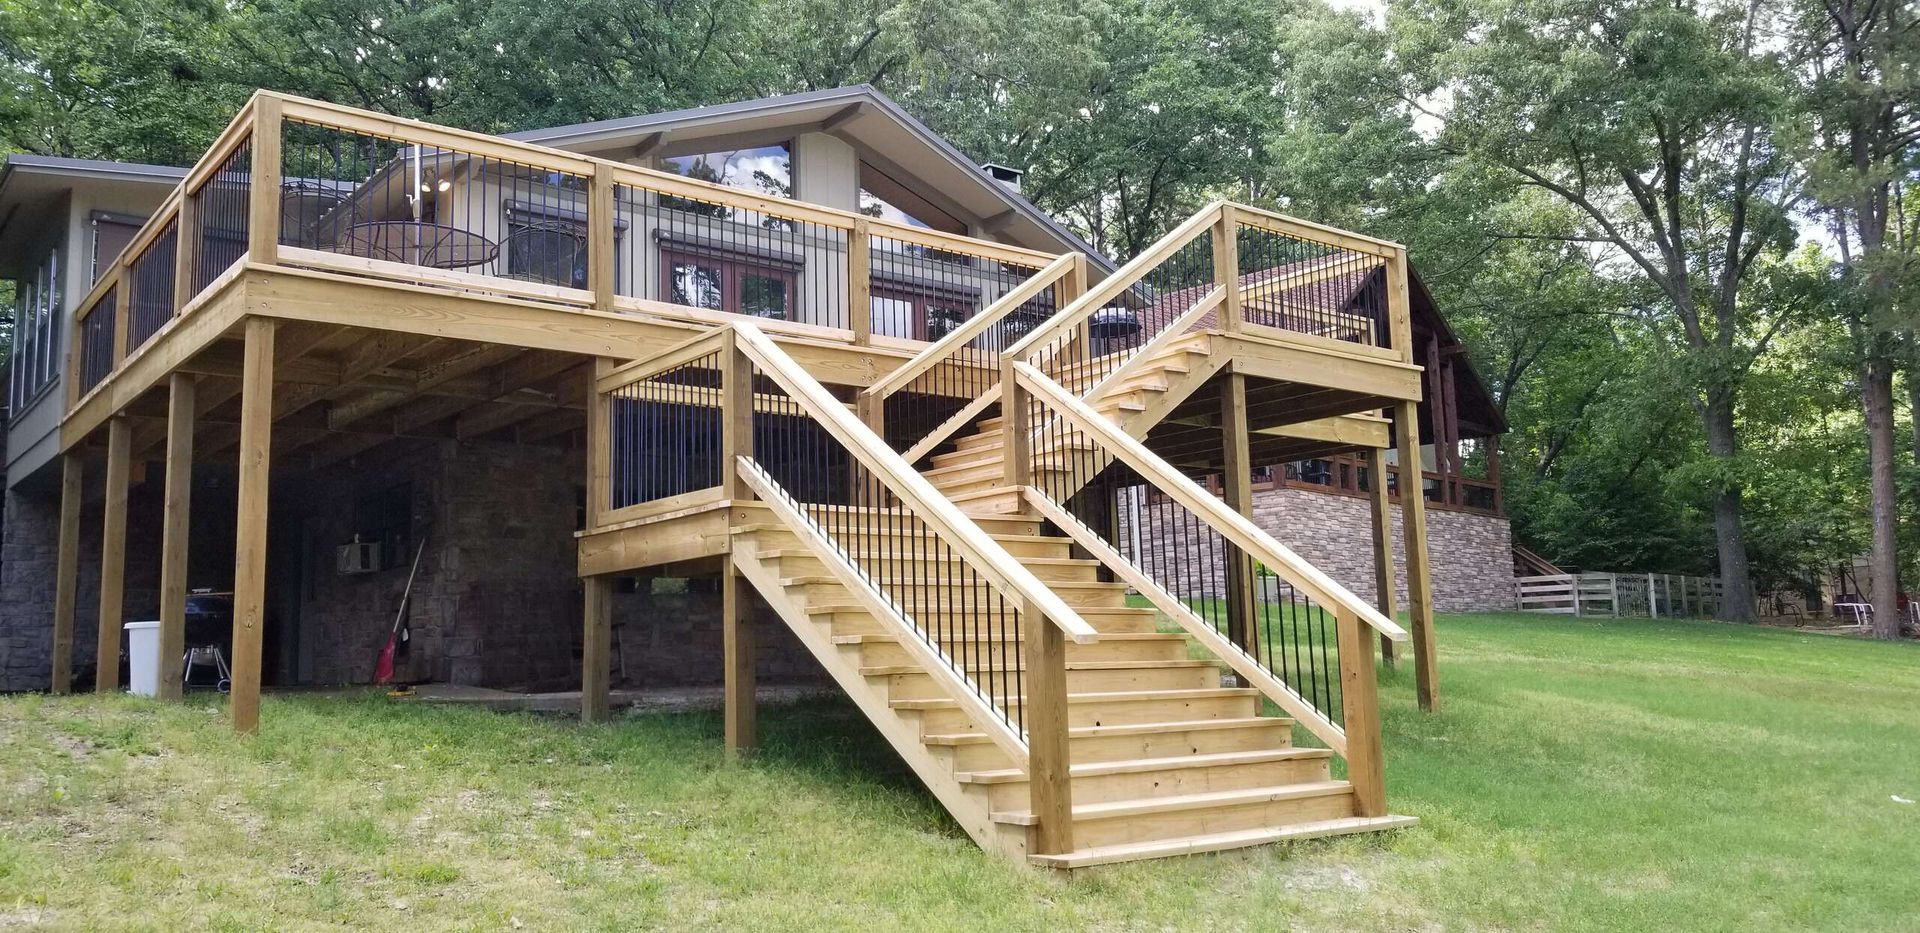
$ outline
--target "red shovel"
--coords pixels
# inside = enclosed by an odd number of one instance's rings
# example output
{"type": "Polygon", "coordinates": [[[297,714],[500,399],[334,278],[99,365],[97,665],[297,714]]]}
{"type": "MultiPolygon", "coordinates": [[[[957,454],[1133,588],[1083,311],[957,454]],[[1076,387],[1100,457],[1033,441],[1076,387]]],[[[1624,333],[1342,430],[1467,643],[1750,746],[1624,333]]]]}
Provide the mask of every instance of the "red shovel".
{"type": "Polygon", "coordinates": [[[426,541],[424,536],[416,552],[401,602],[387,640],[378,657],[373,677],[374,685],[386,685],[392,683],[394,668],[398,633],[406,615],[411,589],[415,580],[426,541]]]}

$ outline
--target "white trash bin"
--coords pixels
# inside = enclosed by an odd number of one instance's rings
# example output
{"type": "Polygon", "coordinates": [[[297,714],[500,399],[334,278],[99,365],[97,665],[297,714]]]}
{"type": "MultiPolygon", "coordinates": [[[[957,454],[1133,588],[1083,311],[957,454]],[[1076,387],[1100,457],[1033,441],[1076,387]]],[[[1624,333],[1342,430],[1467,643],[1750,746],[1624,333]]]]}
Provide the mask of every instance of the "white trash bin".
{"type": "Polygon", "coordinates": [[[140,621],[125,623],[129,662],[128,688],[131,693],[143,696],[156,697],[160,675],[159,621],[140,621]]]}

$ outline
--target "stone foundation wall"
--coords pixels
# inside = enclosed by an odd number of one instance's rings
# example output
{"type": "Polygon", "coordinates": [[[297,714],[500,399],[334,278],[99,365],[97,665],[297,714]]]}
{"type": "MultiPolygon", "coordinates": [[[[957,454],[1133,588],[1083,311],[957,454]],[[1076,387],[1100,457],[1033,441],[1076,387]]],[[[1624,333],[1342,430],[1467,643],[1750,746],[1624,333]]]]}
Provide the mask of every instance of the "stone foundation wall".
{"type": "MultiPolygon", "coordinates": [[[[1375,561],[1368,499],[1287,488],[1256,490],[1252,515],[1259,526],[1309,562],[1370,602],[1374,594],[1375,561]]],[[[1443,611],[1469,611],[1514,608],[1510,526],[1505,517],[1427,508],[1429,552],[1436,609],[1443,611]]],[[[1211,541],[1211,534],[1182,533],[1179,518],[1185,512],[1150,500],[1141,507],[1139,523],[1144,533],[1139,543],[1149,567],[1182,567],[1192,582],[1193,595],[1218,596],[1224,591],[1224,563],[1221,555],[1203,541],[1211,541]]],[[[1398,608],[1407,605],[1403,526],[1397,506],[1392,513],[1398,608]]],[[[1120,513],[1121,540],[1131,546],[1132,514],[1123,497],[1120,513]]]]}

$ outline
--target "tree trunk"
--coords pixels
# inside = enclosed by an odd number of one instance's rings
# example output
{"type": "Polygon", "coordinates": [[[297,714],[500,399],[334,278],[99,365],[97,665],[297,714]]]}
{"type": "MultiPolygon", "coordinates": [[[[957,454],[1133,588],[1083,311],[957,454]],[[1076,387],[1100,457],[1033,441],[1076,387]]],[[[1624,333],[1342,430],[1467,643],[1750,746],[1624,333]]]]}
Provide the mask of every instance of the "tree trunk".
{"type": "Polygon", "coordinates": [[[1870,357],[1862,363],[1861,398],[1867,427],[1870,473],[1872,533],[1869,566],[1875,637],[1897,638],[1900,631],[1899,585],[1896,536],[1898,502],[1895,478],[1893,377],[1891,361],[1883,357],[1870,357]]]}
{"type": "MultiPolygon", "coordinates": [[[[1742,489],[1737,483],[1730,483],[1715,495],[1714,506],[1715,531],[1723,593],[1719,615],[1725,620],[1753,622],[1755,601],[1751,582],[1743,519],[1742,489]]],[[[1728,393],[1711,393],[1703,413],[1703,419],[1709,454],[1717,460],[1731,461],[1737,451],[1732,394],[1728,393]]]]}

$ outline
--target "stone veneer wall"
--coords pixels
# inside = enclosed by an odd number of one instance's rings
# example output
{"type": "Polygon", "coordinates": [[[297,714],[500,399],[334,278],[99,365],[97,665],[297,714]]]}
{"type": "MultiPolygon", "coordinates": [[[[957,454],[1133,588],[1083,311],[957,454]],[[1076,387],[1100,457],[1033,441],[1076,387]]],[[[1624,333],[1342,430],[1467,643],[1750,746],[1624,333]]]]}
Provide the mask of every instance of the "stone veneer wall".
{"type": "MultiPolygon", "coordinates": [[[[1363,598],[1371,600],[1374,594],[1374,557],[1368,499],[1283,487],[1255,491],[1252,517],[1262,529],[1363,598]]],[[[1430,508],[1427,512],[1435,606],[1440,611],[1511,609],[1514,605],[1510,525],[1504,517],[1430,508]]],[[[1174,554],[1176,543],[1166,529],[1178,510],[1149,500],[1143,507],[1140,522],[1147,534],[1140,544],[1150,560],[1169,566],[1182,562],[1207,564],[1200,586],[1206,596],[1218,595],[1224,588],[1224,570],[1216,556],[1205,553],[1174,554]]],[[[1398,609],[1406,606],[1406,583],[1402,525],[1396,504],[1393,523],[1398,609]]],[[[1122,542],[1129,541],[1131,514],[1123,492],[1120,513],[1122,542]]]]}
{"type": "MultiPolygon", "coordinates": [[[[1374,593],[1374,560],[1368,499],[1284,487],[1255,491],[1253,516],[1260,527],[1356,593],[1370,600],[1374,593]]],[[[1512,609],[1514,604],[1510,523],[1503,517],[1432,508],[1426,510],[1435,607],[1441,611],[1512,609]]],[[[1407,605],[1403,530],[1397,502],[1392,513],[1398,608],[1407,605]]]]}

